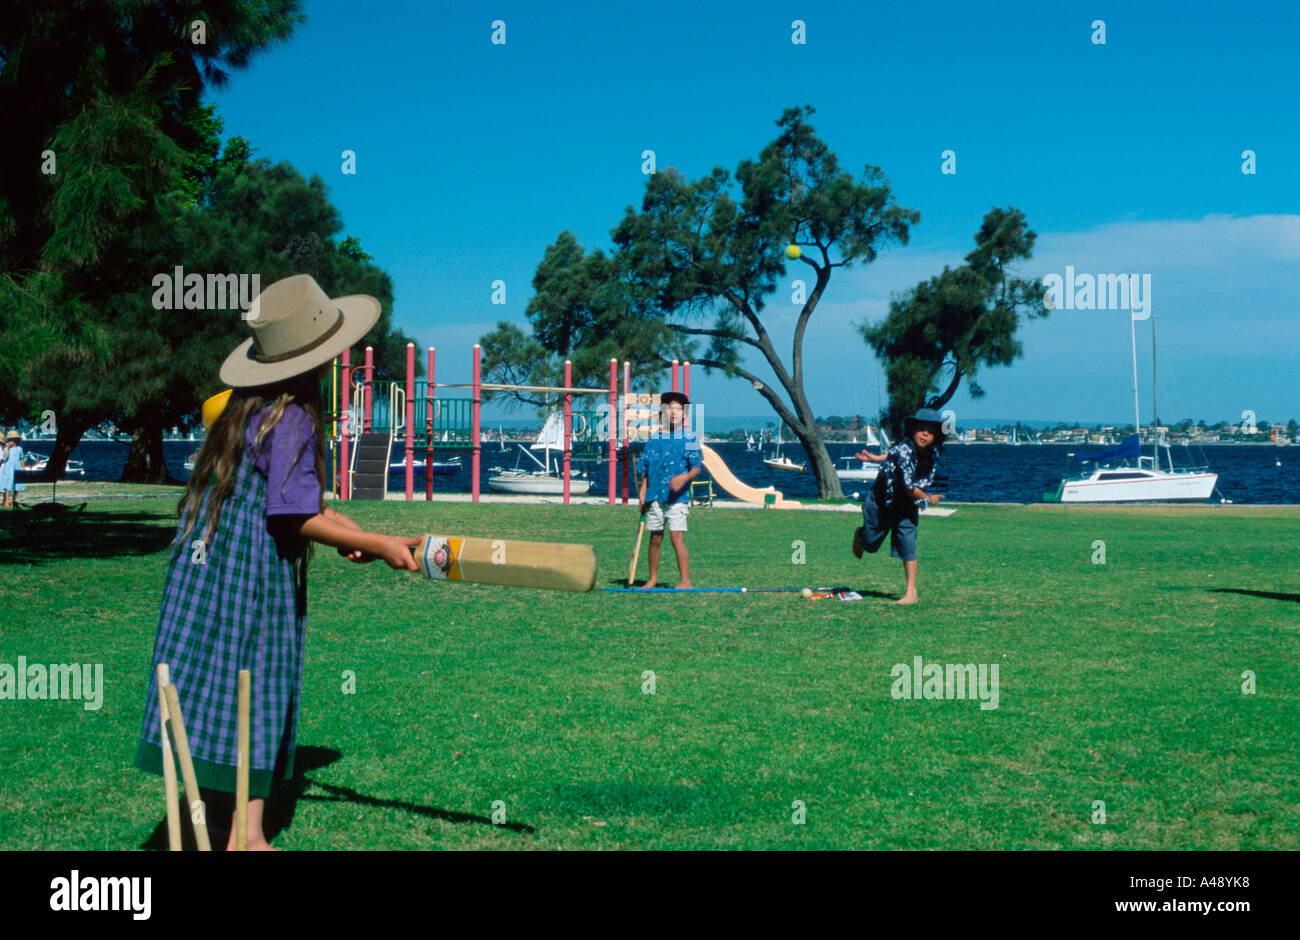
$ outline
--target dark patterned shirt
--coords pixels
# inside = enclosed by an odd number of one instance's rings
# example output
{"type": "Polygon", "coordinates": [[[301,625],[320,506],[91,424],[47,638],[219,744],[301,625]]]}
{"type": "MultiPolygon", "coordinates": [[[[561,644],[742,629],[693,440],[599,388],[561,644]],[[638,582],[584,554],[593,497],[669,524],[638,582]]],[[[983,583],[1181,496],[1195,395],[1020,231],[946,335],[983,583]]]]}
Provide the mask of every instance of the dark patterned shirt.
{"type": "MultiPolygon", "coordinates": [[[[924,491],[933,484],[936,464],[934,446],[927,448],[919,455],[912,439],[904,439],[891,446],[881,467],[872,491],[881,509],[892,507],[901,509],[910,498],[908,494],[916,487],[924,491]]],[[[919,509],[927,506],[927,500],[914,499],[915,508],[919,509]]]]}

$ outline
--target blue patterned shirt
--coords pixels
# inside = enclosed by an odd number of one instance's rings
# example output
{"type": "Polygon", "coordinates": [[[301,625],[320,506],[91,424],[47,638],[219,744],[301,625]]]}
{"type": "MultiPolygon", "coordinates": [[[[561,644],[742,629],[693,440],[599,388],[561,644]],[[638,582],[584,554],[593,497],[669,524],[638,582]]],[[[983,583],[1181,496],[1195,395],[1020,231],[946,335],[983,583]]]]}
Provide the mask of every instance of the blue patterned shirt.
{"type": "MultiPolygon", "coordinates": [[[[887,453],[885,461],[881,465],[873,490],[877,503],[881,508],[900,507],[909,497],[911,490],[918,488],[925,492],[933,483],[937,461],[933,445],[918,455],[914,442],[908,438],[893,445],[887,453]]],[[[927,500],[914,499],[915,508],[920,509],[927,505],[927,500]]]]}
{"type": "Polygon", "coordinates": [[[698,440],[693,432],[679,430],[671,433],[656,433],[649,438],[637,463],[637,474],[647,477],[646,504],[657,501],[665,506],[689,500],[689,485],[675,494],[671,494],[670,483],[673,477],[700,466],[702,462],[702,451],[698,440]]]}

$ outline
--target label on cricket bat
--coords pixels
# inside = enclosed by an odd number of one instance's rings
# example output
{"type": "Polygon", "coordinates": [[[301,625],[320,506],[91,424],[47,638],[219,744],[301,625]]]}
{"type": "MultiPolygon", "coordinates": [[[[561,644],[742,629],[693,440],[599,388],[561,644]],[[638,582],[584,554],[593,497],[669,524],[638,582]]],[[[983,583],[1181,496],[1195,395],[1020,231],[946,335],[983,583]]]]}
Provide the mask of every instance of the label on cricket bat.
{"type": "Polygon", "coordinates": [[[428,579],[582,592],[590,591],[594,586],[597,566],[594,552],[589,545],[533,542],[529,541],[428,535],[414,554],[428,579]]]}
{"type": "Polygon", "coordinates": [[[462,580],[462,576],[458,568],[458,561],[463,545],[463,539],[440,536],[429,536],[425,541],[422,559],[423,570],[427,579],[462,580]]]}

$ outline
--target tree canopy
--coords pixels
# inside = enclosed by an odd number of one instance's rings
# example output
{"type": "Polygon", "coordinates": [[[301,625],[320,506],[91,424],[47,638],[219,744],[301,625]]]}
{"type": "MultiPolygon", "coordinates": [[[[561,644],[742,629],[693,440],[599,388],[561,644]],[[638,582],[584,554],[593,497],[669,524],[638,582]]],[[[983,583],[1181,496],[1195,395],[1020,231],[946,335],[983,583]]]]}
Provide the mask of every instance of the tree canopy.
{"type": "Polygon", "coordinates": [[[1035,238],[1020,210],[996,208],[987,213],[974,238],[976,246],[965,258],[965,265],[945,270],[892,299],[888,316],[878,324],[859,324],[860,333],[884,364],[890,394],[885,419],[895,436],[901,432],[904,418],[922,407],[941,409],[953,397],[964,378],[974,399],[985,394],[977,379],[981,368],[1010,365],[1024,353],[1016,334],[1023,320],[1048,316],[1039,281],[1017,278],[1010,272],[1015,263],[1031,256],[1035,238]]]}
{"type": "MultiPolygon", "coordinates": [[[[742,160],[734,175],[719,166],[694,183],[672,168],[649,175],[640,209],[629,207],[612,233],[613,255],[583,254],[567,232],[548,248],[533,284],[539,290],[529,311],[534,336],[504,323],[483,343],[496,342],[493,364],[504,371],[507,356],[558,354],[566,344],[576,344],[573,357],[604,341],[607,361],[621,343],[624,356],[656,372],[675,357],[749,381],[805,446],[822,496],[840,496],[839,483],[804,388],[804,349],[809,323],[837,268],[874,260],[883,246],[905,242],[920,213],[898,206],[882,170],[868,164],[857,179],[842,167],[808,122],[812,107],[787,109],[776,123],[780,134],[753,160],[742,160]],[[786,247],[799,246],[798,274],[812,280],[801,301],[788,358],[779,352],[764,322],[766,299],[788,273],[786,247]],[[749,368],[743,354],[760,353],[778,379],[772,388],[749,368]],[[608,343],[605,324],[618,331],[620,343],[608,343]],[[597,329],[588,329],[587,316],[594,316],[597,329]]],[[[527,359],[515,359],[517,371],[527,359]]]]}
{"type": "MultiPolygon", "coordinates": [[[[493,383],[541,386],[562,384],[564,360],[572,360],[574,385],[600,388],[608,383],[609,359],[628,360],[639,375],[658,367],[662,357],[677,348],[684,356],[690,346],[675,341],[672,331],[658,318],[643,314],[644,299],[618,256],[611,257],[598,250],[586,252],[572,233],[564,230],[546,250],[531,282],[535,292],[524,312],[532,327],[530,335],[517,325],[502,320],[482,341],[485,380],[493,383]]],[[[545,396],[514,392],[504,397],[517,403],[545,406],[545,396]]]]}
{"type": "Polygon", "coordinates": [[[219,119],[213,106],[200,104],[200,92],[247,64],[254,52],[288,36],[301,17],[299,0],[117,1],[63,7],[19,1],[0,26],[0,107],[14,136],[0,152],[0,368],[0,416],[7,420],[55,411],[59,430],[49,472],[58,474],[84,429],[107,418],[133,435],[124,479],[167,480],[161,444],[162,430],[195,421],[200,400],[216,391],[220,350],[231,349],[248,334],[238,309],[155,310],[153,276],[181,267],[191,273],[260,275],[262,285],[292,273],[310,273],[331,293],[371,293],[383,302],[384,316],[365,341],[375,344],[381,374],[390,362],[403,369],[405,337],[390,330],[392,283],[352,238],[335,244],[342,225],[319,177],[306,180],[289,165],[252,160],[249,142],[235,137],[221,151],[219,119]]]}

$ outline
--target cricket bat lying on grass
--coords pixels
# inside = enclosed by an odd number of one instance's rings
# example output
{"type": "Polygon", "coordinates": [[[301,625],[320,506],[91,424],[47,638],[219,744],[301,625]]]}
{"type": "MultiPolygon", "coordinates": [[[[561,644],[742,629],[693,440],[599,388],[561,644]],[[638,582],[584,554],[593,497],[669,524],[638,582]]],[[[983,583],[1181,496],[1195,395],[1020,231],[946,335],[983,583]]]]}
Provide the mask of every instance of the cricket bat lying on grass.
{"type": "Polygon", "coordinates": [[[430,535],[423,538],[414,551],[416,561],[421,565],[426,578],[577,592],[590,592],[595,585],[597,565],[593,549],[590,545],[430,535]]]}

